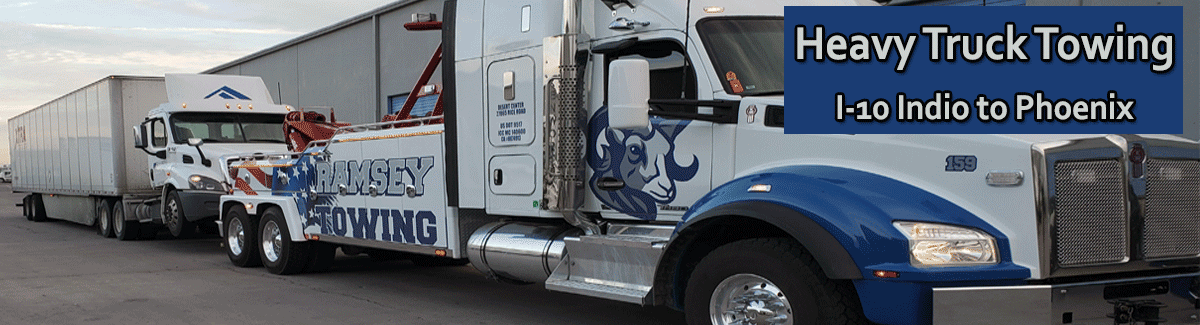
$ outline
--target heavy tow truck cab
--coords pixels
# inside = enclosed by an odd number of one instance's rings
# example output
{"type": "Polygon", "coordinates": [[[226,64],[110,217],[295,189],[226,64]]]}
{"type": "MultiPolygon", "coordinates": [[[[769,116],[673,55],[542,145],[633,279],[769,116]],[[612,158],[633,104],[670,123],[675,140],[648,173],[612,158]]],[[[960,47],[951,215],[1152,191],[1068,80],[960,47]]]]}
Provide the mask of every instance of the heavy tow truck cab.
{"type": "MultiPolygon", "coordinates": [[[[369,252],[400,251],[421,261],[466,259],[487,276],[509,282],[544,283],[547,289],[647,305],[665,305],[684,310],[690,323],[821,324],[874,322],[883,324],[1114,323],[1193,322],[1200,247],[1200,159],[1195,142],[1169,135],[786,135],[783,131],[783,5],[876,5],[870,1],[773,1],[769,2],[568,0],[564,1],[447,1],[439,25],[444,39],[433,61],[441,61],[440,115],[338,128],[330,140],[315,141],[293,154],[229,157],[230,180],[264,173],[264,181],[222,197],[222,220],[231,262],[244,267],[263,263],[275,274],[322,270],[332,259],[334,246],[369,252]]],[[[432,83],[430,67],[417,88],[432,83]]],[[[809,105],[795,97],[789,105],[809,105]]]]}

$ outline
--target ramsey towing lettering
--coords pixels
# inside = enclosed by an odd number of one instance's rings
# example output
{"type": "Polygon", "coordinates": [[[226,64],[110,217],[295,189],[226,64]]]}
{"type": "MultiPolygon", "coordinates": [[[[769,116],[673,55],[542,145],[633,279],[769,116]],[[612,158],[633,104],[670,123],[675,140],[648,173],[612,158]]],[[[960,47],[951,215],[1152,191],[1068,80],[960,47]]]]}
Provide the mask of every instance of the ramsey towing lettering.
{"type": "Polygon", "coordinates": [[[402,243],[426,245],[435,245],[438,240],[438,225],[436,215],[431,211],[419,211],[375,208],[361,208],[320,205],[316,205],[313,210],[322,234],[373,240],[378,240],[402,243]]]}
{"type": "Polygon", "coordinates": [[[424,195],[424,178],[434,166],[434,157],[430,156],[419,157],[380,159],[373,159],[325,162],[315,162],[315,179],[314,190],[319,193],[326,194],[339,193],[339,185],[346,185],[346,195],[370,194],[370,185],[376,185],[378,195],[398,196],[405,195],[406,185],[411,185],[415,188],[416,196],[424,195]]]}

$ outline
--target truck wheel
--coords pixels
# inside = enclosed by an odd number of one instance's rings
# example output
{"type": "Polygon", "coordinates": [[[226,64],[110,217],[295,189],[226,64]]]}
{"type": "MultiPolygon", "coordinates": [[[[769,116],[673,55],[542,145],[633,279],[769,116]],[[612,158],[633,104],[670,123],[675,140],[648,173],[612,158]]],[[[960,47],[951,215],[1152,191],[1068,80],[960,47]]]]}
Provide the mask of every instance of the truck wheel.
{"type": "Polygon", "coordinates": [[[44,205],[42,198],[40,194],[33,195],[32,216],[31,221],[38,222],[44,222],[48,220],[44,205]]]}
{"type": "Polygon", "coordinates": [[[195,225],[188,221],[183,210],[183,206],[177,191],[170,191],[167,196],[163,213],[163,221],[173,237],[178,238],[191,238],[195,231],[195,225]]]}
{"type": "Polygon", "coordinates": [[[795,242],[781,238],[757,238],[738,241],[719,247],[699,262],[688,281],[684,297],[684,310],[688,324],[857,324],[866,323],[856,295],[848,285],[832,281],[825,277],[816,261],[795,242]]]}
{"type": "Polygon", "coordinates": [[[96,201],[96,214],[97,218],[96,222],[98,234],[103,237],[113,237],[112,225],[113,221],[111,217],[111,204],[109,200],[98,198],[96,201]]]}
{"type": "Polygon", "coordinates": [[[264,212],[260,221],[259,234],[262,250],[261,260],[264,265],[271,273],[283,275],[294,274],[303,271],[311,256],[308,243],[304,242],[293,242],[281,211],[278,207],[271,207],[264,212]]]}
{"type": "Polygon", "coordinates": [[[33,195],[31,194],[25,196],[22,200],[23,214],[29,222],[33,220],[32,205],[32,199],[33,195]]]}
{"type": "Polygon", "coordinates": [[[241,267],[252,267],[261,265],[261,261],[258,246],[258,232],[243,206],[239,205],[234,205],[227,211],[224,223],[226,227],[226,250],[230,260],[235,265],[241,267]]]}
{"type": "Polygon", "coordinates": [[[119,240],[126,241],[135,239],[139,236],[140,224],[136,220],[125,220],[124,205],[118,200],[112,207],[110,216],[113,222],[113,235],[119,240]]]}
{"type": "Polygon", "coordinates": [[[333,265],[337,247],[331,244],[320,242],[309,242],[305,244],[310,245],[311,253],[308,263],[305,268],[305,272],[319,273],[328,271],[333,265]]]}

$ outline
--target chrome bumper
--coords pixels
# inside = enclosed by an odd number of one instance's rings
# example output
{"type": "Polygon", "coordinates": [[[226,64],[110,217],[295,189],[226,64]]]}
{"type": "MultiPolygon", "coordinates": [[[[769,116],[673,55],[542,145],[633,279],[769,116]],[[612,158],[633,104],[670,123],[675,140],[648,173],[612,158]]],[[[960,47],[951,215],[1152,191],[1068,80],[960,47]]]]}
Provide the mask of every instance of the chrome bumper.
{"type": "Polygon", "coordinates": [[[1164,319],[1166,324],[1200,324],[1195,286],[1200,273],[1094,282],[1049,285],[1026,285],[1022,286],[933,288],[933,324],[1145,324],[1150,317],[1146,315],[1157,311],[1159,319],[1164,319]],[[1114,316],[1123,317],[1122,321],[1114,320],[1114,316]]]}

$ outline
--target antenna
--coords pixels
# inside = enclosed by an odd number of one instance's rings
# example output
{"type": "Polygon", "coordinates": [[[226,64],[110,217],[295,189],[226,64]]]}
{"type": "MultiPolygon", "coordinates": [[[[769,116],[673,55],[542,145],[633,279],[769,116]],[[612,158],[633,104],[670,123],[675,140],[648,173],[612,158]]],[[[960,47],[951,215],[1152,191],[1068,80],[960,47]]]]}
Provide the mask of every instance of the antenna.
{"type": "Polygon", "coordinates": [[[281,105],[283,104],[282,101],[281,96],[282,98],[281,82],[277,82],[277,104],[281,105]]]}

